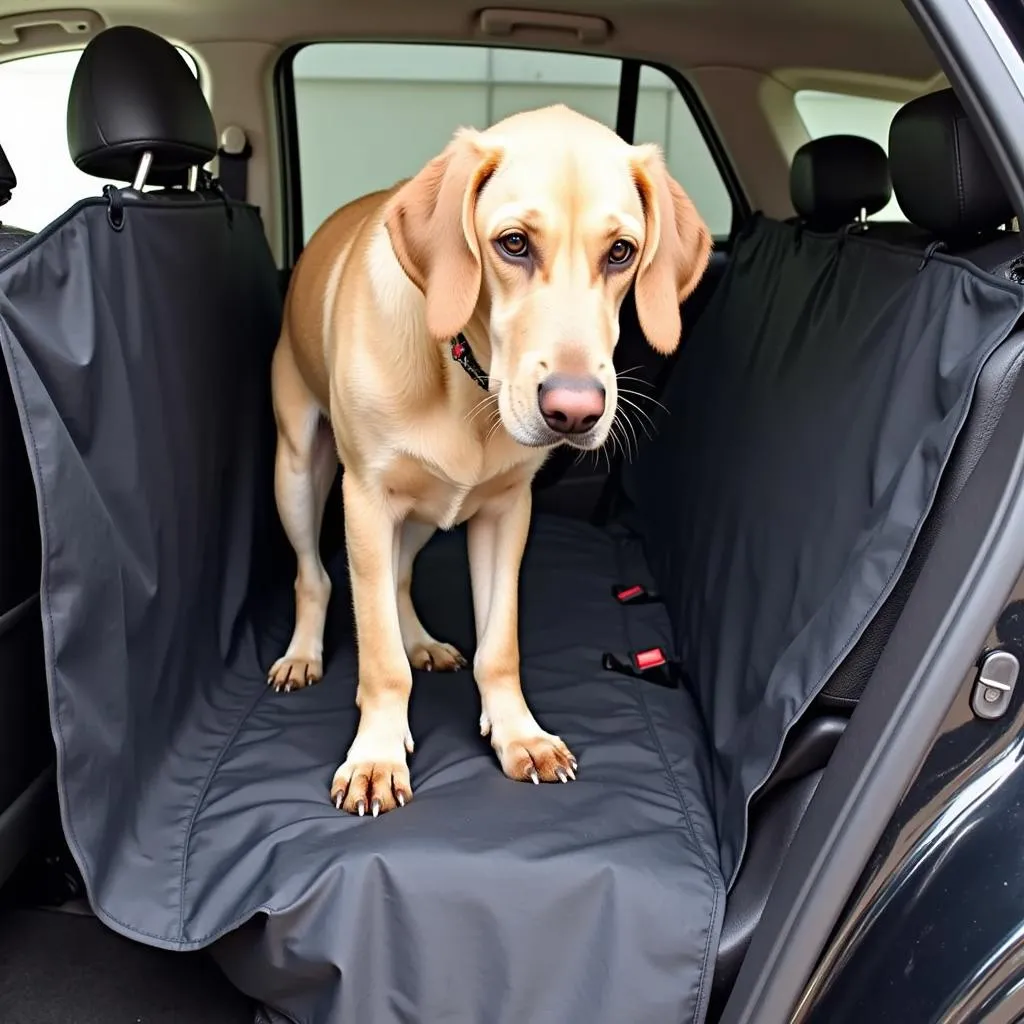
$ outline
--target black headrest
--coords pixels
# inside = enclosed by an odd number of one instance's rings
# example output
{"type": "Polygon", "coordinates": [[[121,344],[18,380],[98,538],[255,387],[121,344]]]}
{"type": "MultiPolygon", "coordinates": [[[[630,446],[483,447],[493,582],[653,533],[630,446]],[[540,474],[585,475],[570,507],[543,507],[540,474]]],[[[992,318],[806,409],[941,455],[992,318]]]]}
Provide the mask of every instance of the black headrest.
{"type": "Polygon", "coordinates": [[[908,103],[899,110],[891,123],[889,137],[891,173],[898,203],[910,221],[944,239],[954,239],[991,231],[1013,218],[1013,209],[1004,189],[960,103],[951,89],[925,95],[908,103]]]}
{"type": "Polygon", "coordinates": [[[811,226],[820,230],[833,231],[856,220],[863,211],[868,215],[878,212],[890,201],[892,190],[885,151],[870,139],[851,135],[830,135],[805,143],[795,154],[790,171],[790,189],[792,203],[799,216],[811,226]]]}
{"type": "Polygon", "coordinates": [[[0,148],[0,206],[4,205],[10,200],[12,191],[17,186],[17,181],[16,176],[2,148],[0,148]]]}
{"type": "Polygon", "coordinates": [[[91,40],[81,56],[70,89],[67,118],[68,146],[75,165],[87,174],[118,181],[132,181],[144,151],[152,153],[153,163],[147,182],[164,186],[179,183],[186,168],[208,162],[216,152],[216,134],[212,116],[197,80],[175,47],[160,36],[137,27],[119,26],[105,30],[91,40]]]}

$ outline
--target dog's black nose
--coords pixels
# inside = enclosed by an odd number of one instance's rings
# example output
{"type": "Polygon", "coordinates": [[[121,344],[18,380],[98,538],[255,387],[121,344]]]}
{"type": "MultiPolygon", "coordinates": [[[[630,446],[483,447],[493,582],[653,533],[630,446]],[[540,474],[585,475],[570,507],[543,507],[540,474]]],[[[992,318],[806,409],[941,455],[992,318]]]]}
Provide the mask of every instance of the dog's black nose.
{"type": "Polygon", "coordinates": [[[596,378],[561,374],[551,374],[538,387],[538,402],[541,413],[548,426],[556,432],[566,434],[578,434],[588,432],[598,421],[605,410],[605,389],[596,378]]]}

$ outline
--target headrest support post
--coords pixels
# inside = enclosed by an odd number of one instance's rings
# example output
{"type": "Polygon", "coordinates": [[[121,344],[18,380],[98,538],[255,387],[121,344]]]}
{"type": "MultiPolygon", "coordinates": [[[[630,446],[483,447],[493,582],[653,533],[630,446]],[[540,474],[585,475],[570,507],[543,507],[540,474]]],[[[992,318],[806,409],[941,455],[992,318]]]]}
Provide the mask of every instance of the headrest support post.
{"type": "Polygon", "coordinates": [[[848,135],[832,135],[813,140],[800,147],[794,156],[790,174],[791,199],[798,216],[812,229],[832,232],[851,224],[865,221],[868,215],[878,212],[890,201],[892,191],[885,151],[876,143],[863,137],[848,135]]]}
{"type": "Polygon", "coordinates": [[[141,191],[145,185],[153,163],[153,154],[149,151],[144,151],[141,156],[132,184],[132,189],[136,191],[141,191]]]}
{"type": "Polygon", "coordinates": [[[191,192],[196,192],[198,188],[199,170],[200,169],[198,165],[194,165],[189,168],[187,183],[187,190],[191,192]]]}

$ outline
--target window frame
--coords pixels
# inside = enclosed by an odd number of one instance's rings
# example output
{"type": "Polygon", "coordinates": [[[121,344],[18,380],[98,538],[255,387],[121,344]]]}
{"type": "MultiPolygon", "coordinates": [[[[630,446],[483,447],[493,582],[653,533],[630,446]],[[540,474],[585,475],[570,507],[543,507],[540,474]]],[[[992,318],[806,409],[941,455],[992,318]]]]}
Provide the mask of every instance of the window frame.
{"type": "Polygon", "coordinates": [[[275,65],[273,84],[278,144],[282,253],[286,267],[293,267],[304,246],[304,233],[297,115],[293,66],[296,57],[305,47],[333,43],[363,44],[371,46],[381,44],[461,46],[490,49],[516,49],[597,57],[620,61],[620,70],[615,132],[626,141],[632,143],[635,131],[641,70],[645,67],[661,73],[674,85],[687,107],[717,169],[732,205],[732,217],[728,236],[715,239],[716,251],[727,251],[739,227],[751,215],[751,207],[737,175],[713,126],[691,83],[676,69],[665,64],[601,53],[506,45],[499,47],[481,43],[438,43],[434,40],[368,39],[319,39],[296,43],[283,50],[275,65]]]}

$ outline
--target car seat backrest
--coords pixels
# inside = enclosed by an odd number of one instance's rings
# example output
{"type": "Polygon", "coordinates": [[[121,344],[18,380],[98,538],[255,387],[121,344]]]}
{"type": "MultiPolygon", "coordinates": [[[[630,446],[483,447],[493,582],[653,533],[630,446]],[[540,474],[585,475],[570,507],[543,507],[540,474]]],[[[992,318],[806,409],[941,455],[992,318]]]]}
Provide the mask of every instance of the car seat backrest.
{"type": "MultiPolygon", "coordinates": [[[[904,570],[972,398],[979,368],[1009,333],[1024,296],[1016,285],[1000,286],[957,259],[880,242],[858,229],[827,233],[755,217],[736,245],[730,268],[683,349],[662,397],[669,414],[659,416],[658,433],[624,474],[624,488],[674,625],[680,659],[704,712],[716,759],[715,799],[725,872],[730,876],[743,856],[748,802],[767,778],[788,732],[845,661],[861,688],[888,628],[870,629],[904,570]]],[[[876,153],[862,181],[862,197],[845,205],[828,193],[828,209],[848,213],[881,201],[876,153]]],[[[858,179],[846,174],[838,181],[853,189],[858,179]]]]}
{"type": "MultiPolygon", "coordinates": [[[[95,651],[99,636],[105,686],[133,686],[133,706],[159,731],[169,703],[193,698],[167,689],[168,676],[187,677],[190,649],[242,642],[234,630],[252,581],[227,577],[224,552],[255,544],[265,550],[273,523],[273,423],[269,397],[269,366],[281,314],[278,273],[256,208],[180,188],[178,197],[110,186],[103,196],[82,201],[6,259],[0,299],[0,343],[22,411],[44,393],[66,414],[57,437],[27,437],[36,485],[49,499],[41,506],[44,634],[55,606],[74,626],[68,643],[95,651]],[[142,620],[152,644],[146,657],[133,658],[127,675],[122,661],[125,630],[142,620]],[[51,552],[89,566],[90,599],[72,573],[48,574],[51,552]],[[169,408],[167,380],[187,383],[188,409],[169,408]],[[100,608],[123,607],[125,622],[112,621],[100,608]],[[114,548],[131,556],[104,558],[114,548]],[[103,651],[123,650],[109,663],[103,651]]],[[[140,166],[148,166],[148,181],[161,185],[184,184],[192,168],[215,155],[213,124],[199,85],[171,44],[141,29],[118,27],[97,35],[85,49],[72,84],[68,120],[68,145],[77,165],[102,179],[138,180],[140,166]]],[[[115,788],[124,772],[115,747],[98,749],[87,773],[102,772],[115,788]]],[[[70,772],[66,800],[87,801],[88,780],[70,772]]],[[[74,727],[82,708],[63,708],[65,727],[74,727]]],[[[157,770],[155,761],[131,766],[136,776],[157,770]]]]}
{"type": "MultiPolygon", "coordinates": [[[[952,90],[942,90],[906,104],[895,116],[890,132],[890,158],[896,195],[902,209],[946,249],[956,252],[980,268],[1012,281],[1023,251],[1019,233],[999,231],[1013,216],[1011,205],[981,143],[952,90]]],[[[822,691],[822,705],[852,708],[860,697],[931,547],[933,537],[984,451],[1024,360],[1024,340],[1015,335],[1005,341],[984,364],[963,428],[948,461],[933,506],[898,583],[861,638],[822,691]]]]}
{"type": "MultiPolygon", "coordinates": [[[[780,864],[846,722],[896,622],[941,524],[986,446],[1024,358],[1024,340],[1015,332],[996,348],[983,366],[968,416],[942,476],[933,506],[926,518],[898,582],[842,665],[827,683],[815,713],[806,715],[791,732],[783,754],[752,807],[750,844],[728,900],[715,971],[713,1004],[720,1007],[729,993],[766,902],[780,864]]],[[[989,212],[980,211],[968,200],[965,207],[956,193],[957,161],[965,157],[979,163],[978,143],[968,125],[960,128],[961,137],[954,146],[952,132],[933,134],[939,145],[918,150],[916,158],[908,157],[905,146],[918,147],[920,140],[914,126],[918,107],[910,103],[896,119],[892,146],[906,175],[897,180],[897,193],[907,197],[920,173],[942,176],[953,185],[953,193],[934,197],[943,206],[933,211],[914,195],[907,204],[928,226],[892,223],[870,226],[872,237],[909,240],[924,257],[928,246],[940,243],[995,276],[1019,282],[1022,259],[1021,239],[1016,232],[1000,231],[993,237],[993,226],[1004,217],[1006,208],[992,203],[990,193],[980,197],[989,212]],[[946,208],[956,209],[957,223],[970,230],[955,231],[947,244],[935,234],[934,228],[949,229],[946,208]]],[[[948,93],[928,102],[930,119],[935,117],[936,104],[944,106],[952,120],[960,113],[955,97],[948,93]]]]}

